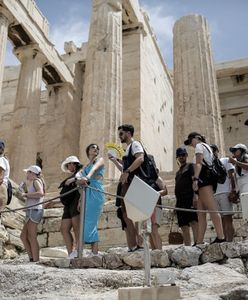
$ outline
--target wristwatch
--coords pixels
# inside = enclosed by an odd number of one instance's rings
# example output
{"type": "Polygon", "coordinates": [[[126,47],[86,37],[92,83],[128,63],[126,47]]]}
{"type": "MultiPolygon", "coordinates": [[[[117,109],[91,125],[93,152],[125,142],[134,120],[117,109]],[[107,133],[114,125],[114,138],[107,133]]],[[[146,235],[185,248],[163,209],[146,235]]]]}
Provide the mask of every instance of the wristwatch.
{"type": "Polygon", "coordinates": [[[197,177],[193,177],[193,181],[199,181],[199,178],[197,177]]]}

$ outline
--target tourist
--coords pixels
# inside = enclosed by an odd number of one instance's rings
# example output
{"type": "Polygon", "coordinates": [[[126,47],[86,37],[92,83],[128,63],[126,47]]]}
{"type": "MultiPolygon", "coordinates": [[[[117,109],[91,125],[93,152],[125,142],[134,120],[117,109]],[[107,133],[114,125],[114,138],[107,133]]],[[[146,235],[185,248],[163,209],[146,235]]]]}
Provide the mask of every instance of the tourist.
{"type": "Polygon", "coordinates": [[[37,228],[43,216],[43,209],[42,202],[44,198],[45,192],[45,184],[43,178],[41,174],[41,168],[36,165],[32,165],[27,169],[23,170],[27,173],[27,192],[22,193],[22,197],[26,199],[26,216],[25,223],[22,230],[20,237],[23,243],[29,257],[29,260],[34,262],[39,261],[39,246],[37,238],[37,228]]]}
{"type": "MultiPolygon", "coordinates": [[[[80,223],[80,213],[78,209],[79,200],[80,198],[80,194],[78,190],[76,190],[63,197],[61,197],[61,201],[64,206],[60,230],[62,234],[67,250],[69,258],[73,258],[77,257],[77,252],[79,239],[80,223]],[[74,233],[75,239],[75,250],[74,247],[74,240],[71,231],[72,228],[74,233]]],[[[83,168],[79,160],[76,156],[69,156],[62,162],[61,168],[63,172],[72,174],[62,182],[59,187],[63,190],[61,190],[60,194],[66,193],[76,188],[76,183],[77,179],[76,176],[78,172],[83,168]]]]}
{"type": "MultiPolygon", "coordinates": [[[[125,124],[118,127],[118,132],[121,143],[126,144],[127,146],[125,154],[121,162],[114,157],[110,155],[109,158],[122,173],[120,178],[121,186],[120,196],[124,197],[133,178],[135,173],[138,175],[137,171],[141,165],[144,161],[144,151],[141,143],[133,139],[134,129],[133,125],[125,124]],[[129,152],[131,149],[132,161],[129,161],[129,152]]],[[[124,200],[121,198],[121,205],[119,210],[117,210],[118,216],[122,221],[122,228],[125,230],[127,243],[129,252],[133,252],[142,248],[142,239],[138,232],[138,225],[136,224],[130,219],[127,216],[124,200]]]]}
{"type": "MultiPolygon", "coordinates": [[[[158,229],[160,227],[162,215],[162,207],[155,207],[154,211],[151,217],[151,223],[152,225],[150,237],[150,245],[152,250],[158,249],[161,250],[162,248],[162,242],[158,229]]],[[[164,181],[159,175],[159,170],[157,170],[158,174],[158,178],[155,183],[150,186],[160,193],[160,196],[157,205],[162,205],[162,197],[168,194],[168,190],[167,189],[164,181]]]]}
{"type": "Polygon", "coordinates": [[[237,144],[229,149],[232,154],[234,156],[229,158],[229,162],[235,165],[237,180],[238,187],[239,189],[239,193],[247,193],[248,191],[248,149],[246,145],[242,144],[237,144]]]}
{"type": "Polygon", "coordinates": [[[10,169],[9,163],[6,157],[4,156],[5,144],[1,139],[0,141],[0,213],[3,211],[7,203],[7,197],[8,199],[7,190],[9,177],[10,169]]]}
{"type": "Polygon", "coordinates": [[[104,190],[103,180],[104,172],[104,159],[99,157],[99,148],[97,144],[90,144],[86,149],[86,153],[89,160],[89,164],[85,165],[81,173],[82,177],[78,180],[80,184],[89,185],[89,187],[85,189],[85,209],[84,228],[84,232],[83,239],[84,243],[91,245],[92,254],[97,256],[98,252],[98,245],[99,239],[97,227],[102,211],[105,199],[104,190]]]}
{"type": "MultiPolygon", "coordinates": [[[[216,192],[214,196],[216,202],[221,215],[224,234],[225,238],[227,242],[232,242],[234,234],[233,217],[232,219],[233,213],[233,204],[230,200],[230,196],[234,194],[236,195],[235,172],[235,167],[229,161],[229,157],[224,157],[219,159],[224,166],[228,174],[227,178],[223,184],[218,184],[216,192]]],[[[210,145],[214,155],[218,158],[219,148],[214,144],[210,145]]]]}
{"type": "MultiPolygon", "coordinates": [[[[216,203],[214,199],[214,191],[217,186],[217,182],[213,182],[213,177],[211,176],[211,172],[208,166],[212,165],[214,157],[212,151],[210,147],[206,142],[205,137],[200,134],[196,132],[193,132],[188,135],[188,137],[183,144],[191,146],[195,148],[194,165],[193,190],[199,193],[197,208],[201,210],[217,211],[217,207],[216,203]]],[[[225,241],[222,224],[221,217],[219,213],[215,212],[210,212],[210,216],[216,231],[217,236],[213,242],[214,243],[220,243],[225,241]]],[[[206,212],[198,212],[198,225],[197,244],[201,244],[204,243],[204,236],[206,231],[207,225],[206,212]]]]}
{"type": "MultiPolygon", "coordinates": [[[[197,196],[194,192],[192,186],[193,182],[192,179],[194,175],[194,168],[192,163],[187,163],[188,154],[186,148],[180,147],[176,149],[176,158],[179,165],[179,169],[176,174],[175,181],[176,208],[192,209],[197,206],[196,200],[197,202],[197,196]]],[[[183,238],[185,246],[191,246],[190,226],[193,234],[194,245],[197,241],[198,220],[197,213],[195,212],[180,211],[176,210],[177,217],[178,221],[178,225],[181,229],[183,234],[183,238]]]]}

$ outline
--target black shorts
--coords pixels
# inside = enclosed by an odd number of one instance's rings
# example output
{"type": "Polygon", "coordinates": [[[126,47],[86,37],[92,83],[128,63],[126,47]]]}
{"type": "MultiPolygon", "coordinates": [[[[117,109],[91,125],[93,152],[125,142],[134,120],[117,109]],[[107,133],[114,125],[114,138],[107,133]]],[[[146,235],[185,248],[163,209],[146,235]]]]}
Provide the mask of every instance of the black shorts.
{"type": "Polygon", "coordinates": [[[78,206],[78,199],[73,201],[69,204],[71,205],[65,205],[64,207],[63,216],[62,214],[62,219],[70,219],[80,214],[80,213],[77,208],[78,206]]]}
{"type": "Polygon", "coordinates": [[[216,191],[217,186],[217,182],[214,181],[210,169],[204,165],[202,165],[202,167],[201,171],[199,175],[198,187],[200,188],[205,186],[209,186],[209,185],[213,186],[213,190],[216,191]]]}
{"type": "MultiPolygon", "coordinates": [[[[176,211],[178,222],[178,226],[181,227],[185,226],[189,226],[191,222],[195,221],[197,222],[198,221],[198,217],[196,212],[178,211],[176,211]]],[[[189,195],[185,194],[180,195],[177,195],[177,200],[176,207],[179,208],[193,209],[193,195],[191,192],[189,195]]]]}

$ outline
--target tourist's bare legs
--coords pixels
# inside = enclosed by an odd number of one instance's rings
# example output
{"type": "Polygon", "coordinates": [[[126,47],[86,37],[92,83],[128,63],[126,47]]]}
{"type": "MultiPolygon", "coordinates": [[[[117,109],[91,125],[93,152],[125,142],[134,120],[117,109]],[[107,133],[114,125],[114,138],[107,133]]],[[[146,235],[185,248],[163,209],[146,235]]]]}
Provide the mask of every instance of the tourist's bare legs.
{"type": "Polygon", "coordinates": [[[24,245],[25,250],[26,250],[29,257],[29,259],[33,259],[32,254],[30,243],[28,237],[28,228],[27,223],[25,223],[22,229],[21,236],[20,234],[20,239],[21,239],[24,245]]]}
{"type": "MultiPolygon", "coordinates": [[[[199,200],[198,200],[207,210],[212,211],[218,211],[216,203],[214,199],[212,186],[204,186],[199,189],[199,200]]],[[[216,234],[218,239],[224,239],[224,236],[222,224],[221,217],[219,213],[211,213],[210,211],[210,216],[212,221],[215,228],[216,234]]],[[[206,229],[206,213],[205,216],[205,221],[201,222],[201,225],[200,222],[200,217],[201,213],[199,213],[199,219],[198,238],[198,242],[203,242],[204,237],[206,229]],[[202,224],[204,227],[204,233],[201,227],[202,224]]]]}
{"type": "Polygon", "coordinates": [[[183,235],[184,245],[187,246],[191,246],[191,242],[190,231],[190,227],[186,225],[187,226],[183,226],[181,227],[183,235]]]}
{"type": "Polygon", "coordinates": [[[72,220],[70,219],[62,219],[61,224],[60,230],[62,234],[67,250],[68,254],[70,254],[72,252],[73,248],[73,237],[71,233],[72,224],[72,220]]]}
{"type": "Polygon", "coordinates": [[[80,215],[76,215],[78,216],[72,217],[71,221],[72,223],[72,227],[74,232],[76,245],[75,245],[77,250],[79,243],[80,226],[80,215]]]}
{"type": "Polygon", "coordinates": [[[235,231],[234,232],[233,220],[232,215],[225,215],[223,216],[222,217],[222,221],[223,227],[225,238],[227,242],[232,242],[233,240],[234,233],[235,231]]]}
{"type": "Polygon", "coordinates": [[[34,262],[39,261],[39,244],[37,238],[37,230],[38,224],[33,222],[30,219],[27,224],[28,238],[29,243],[31,248],[32,257],[34,262]]]}

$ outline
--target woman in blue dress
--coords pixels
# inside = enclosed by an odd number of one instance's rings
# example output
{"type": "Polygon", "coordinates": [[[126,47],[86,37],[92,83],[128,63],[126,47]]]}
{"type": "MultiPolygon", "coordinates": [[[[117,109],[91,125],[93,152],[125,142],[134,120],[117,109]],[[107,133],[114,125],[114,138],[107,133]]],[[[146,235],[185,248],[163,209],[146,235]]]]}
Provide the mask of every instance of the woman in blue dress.
{"type": "Polygon", "coordinates": [[[104,171],[104,159],[98,157],[99,153],[99,149],[98,145],[94,144],[90,144],[86,149],[86,153],[89,160],[89,163],[83,168],[82,173],[83,178],[80,178],[80,183],[87,184],[91,187],[101,191],[98,191],[88,188],[85,189],[85,213],[84,234],[83,239],[85,244],[91,244],[92,252],[93,256],[98,254],[98,242],[99,240],[97,227],[102,211],[104,203],[105,197],[103,193],[104,191],[103,181],[104,171]]]}

